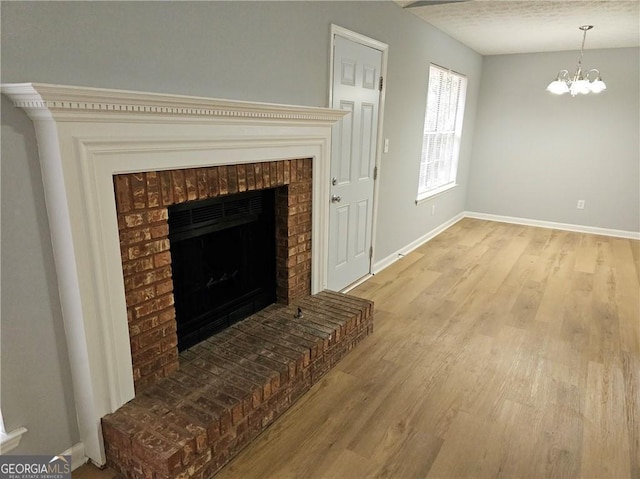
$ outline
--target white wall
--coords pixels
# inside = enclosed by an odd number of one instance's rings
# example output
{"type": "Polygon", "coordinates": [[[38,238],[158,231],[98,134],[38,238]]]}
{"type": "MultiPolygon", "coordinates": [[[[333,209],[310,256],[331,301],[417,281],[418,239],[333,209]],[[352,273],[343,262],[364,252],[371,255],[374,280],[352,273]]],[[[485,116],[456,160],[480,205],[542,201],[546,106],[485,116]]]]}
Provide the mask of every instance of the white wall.
{"type": "MultiPolygon", "coordinates": [[[[328,105],[330,25],[334,23],[389,44],[389,53],[384,134],[390,141],[390,150],[382,160],[375,259],[385,258],[464,210],[482,57],[390,2],[304,2],[2,2],[2,82],[41,82],[161,92],[317,106],[328,105]],[[469,81],[458,188],[435,199],[436,214],[431,216],[431,202],[415,206],[429,61],[466,73],[469,81]]],[[[60,453],[78,439],[55,276],[33,128],[23,111],[13,109],[3,97],[2,126],[2,411],[9,426],[25,425],[30,429],[16,453],[60,453]],[[42,383],[49,387],[40,401],[34,391],[42,383]]]]}
{"type": "Polygon", "coordinates": [[[640,141],[639,64],[640,52],[638,48],[587,50],[584,57],[584,66],[599,69],[609,89],[601,94],[572,97],[568,95],[556,96],[544,90],[560,69],[574,69],[577,59],[577,52],[511,55],[485,57],[473,148],[471,175],[466,209],[477,212],[635,232],[640,231],[640,141]],[[578,199],[586,200],[585,210],[576,210],[578,199]]]}

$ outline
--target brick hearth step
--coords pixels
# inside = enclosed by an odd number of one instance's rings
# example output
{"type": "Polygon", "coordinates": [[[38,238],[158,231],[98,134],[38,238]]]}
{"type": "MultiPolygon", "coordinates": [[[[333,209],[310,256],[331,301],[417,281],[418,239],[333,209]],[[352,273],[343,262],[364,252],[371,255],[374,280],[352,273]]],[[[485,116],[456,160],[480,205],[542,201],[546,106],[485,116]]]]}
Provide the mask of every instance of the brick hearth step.
{"type": "Polygon", "coordinates": [[[296,301],[289,305],[272,305],[199,344],[181,353],[179,370],[160,380],[113,413],[103,417],[102,424],[108,465],[126,477],[151,479],[172,478],[207,478],[212,476],[237,453],[266,428],[341,359],[356,344],[373,331],[373,302],[338,293],[325,291],[296,301]],[[303,318],[296,318],[299,307],[303,318]]]}

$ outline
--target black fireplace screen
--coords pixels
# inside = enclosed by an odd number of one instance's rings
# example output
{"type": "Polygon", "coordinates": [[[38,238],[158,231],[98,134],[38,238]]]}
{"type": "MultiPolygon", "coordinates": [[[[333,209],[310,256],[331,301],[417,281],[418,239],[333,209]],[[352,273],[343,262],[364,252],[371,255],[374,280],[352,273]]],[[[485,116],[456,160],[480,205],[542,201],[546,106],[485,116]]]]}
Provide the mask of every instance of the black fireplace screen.
{"type": "Polygon", "coordinates": [[[275,221],[274,190],[269,189],[204,200],[188,202],[169,207],[169,235],[171,250],[178,342],[178,349],[183,350],[201,341],[274,302],[276,298],[275,257],[275,221]]]}

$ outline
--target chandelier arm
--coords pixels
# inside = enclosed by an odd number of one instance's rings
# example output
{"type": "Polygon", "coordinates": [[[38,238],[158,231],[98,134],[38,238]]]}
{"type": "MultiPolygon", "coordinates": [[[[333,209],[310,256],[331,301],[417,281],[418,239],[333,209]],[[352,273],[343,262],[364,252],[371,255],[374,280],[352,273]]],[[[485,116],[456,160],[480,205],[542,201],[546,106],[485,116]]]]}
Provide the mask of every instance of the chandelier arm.
{"type": "Polygon", "coordinates": [[[583,31],[583,37],[580,51],[580,55],[574,73],[571,73],[566,69],[559,72],[555,80],[548,85],[547,90],[552,93],[560,95],[569,92],[573,97],[579,94],[598,93],[607,89],[606,84],[602,81],[599,69],[587,69],[586,71],[582,69],[582,62],[584,55],[584,51],[587,31],[593,28],[593,25],[584,25],[577,28],[583,31]],[[592,78],[595,73],[596,78],[592,78]]]}

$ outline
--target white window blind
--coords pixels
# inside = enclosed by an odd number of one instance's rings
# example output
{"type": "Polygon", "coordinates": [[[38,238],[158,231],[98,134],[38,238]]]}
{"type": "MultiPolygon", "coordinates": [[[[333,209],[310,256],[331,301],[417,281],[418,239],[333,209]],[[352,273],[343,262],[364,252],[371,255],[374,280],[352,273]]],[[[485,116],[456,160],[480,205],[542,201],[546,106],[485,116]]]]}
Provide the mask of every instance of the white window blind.
{"type": "Polygon", "coordinates": [[[418,200],[431,196],[455,185],[460,144],[466,89],[466,77],[435,65],[430,65],[428,90],[423,135],[423,139],[418,192],[418,200]]]}

